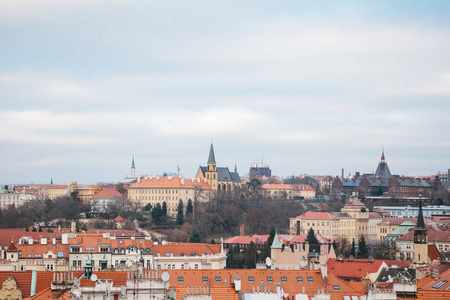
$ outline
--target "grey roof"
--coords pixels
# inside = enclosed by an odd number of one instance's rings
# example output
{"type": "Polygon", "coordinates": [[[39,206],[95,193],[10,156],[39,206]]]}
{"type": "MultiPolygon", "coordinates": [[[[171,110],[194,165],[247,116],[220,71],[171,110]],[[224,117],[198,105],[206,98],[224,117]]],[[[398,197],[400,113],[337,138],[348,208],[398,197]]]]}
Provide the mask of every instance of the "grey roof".
{"type": "Polygon", "coordinates": [[[361,180],[359,179],[355,179],[357,180],[342,180],[343,187],[358,187],[360,183],[361,180]]]}
{"type": "Polygon", "coordinates": [[[399,237],[404,235],[408,233],[411,229],[412,229],[417,225],[413,222],[408,220],[409,221],[405,221],[399,225],[399,226],[389,233],[387,235],[385,239],[385,240],[394,241],[399,237]]]}
{"type": "Polygon", "coordinates": [[[238,173],[239,172],[234,171],[236,172],[230,172],[231,177],[233,182],[236,183],[241,183],[240,177],[238,173]]]}
{"type": "Polygon", "coordinates": [[[218,173],[218,181],[233,181],[230,173],[228,167],[217,167],[216,169],[218,173]]]}
{"type": "Polygon", "coordinates": [[[410,179],[405,178],[403,179],[398,179],[400,186],[411,187],[431,187],[431,185],[428,181],[421,179],[423,180],[417,179],[412,180],[410,179]]]}
{"type": "Polygon", "coordinates": [[[216,164],[215,157],[214,153],[213,144],[211,143],[209,156],[207,164],[216,164]]]}
{"type": "Polygon", "coordinates": [[[398,268],[394,268],[390,267],[392,268],[383,268],[375,282],[387,282],[391,279],[396,278],[405,278],[411,280],[415,279],[416,277],[416,270],[414,269],[410,269],[398,268]]]}
{"type": "Polygon", "coordinates": [[[422,206],[422,202],[420,202],[419,205],[419,211],[417,221],[417,228],[426,228],[425,225],[423,215],[422,206]]]}
{"type": "Polygon", "coordinates": [[[388,179],[392,178],[392,176],[388,166],[386,162],[380,162],[378,165],[377,169],[375,173],[375,175],[379,178],[388,179]]]}

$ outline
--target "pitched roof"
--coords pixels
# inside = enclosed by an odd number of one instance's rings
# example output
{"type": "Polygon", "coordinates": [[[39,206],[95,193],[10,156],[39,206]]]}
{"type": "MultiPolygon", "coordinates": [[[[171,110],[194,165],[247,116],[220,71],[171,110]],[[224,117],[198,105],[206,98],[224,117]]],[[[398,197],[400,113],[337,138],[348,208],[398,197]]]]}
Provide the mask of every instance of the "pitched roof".
{"type": "Polygon", "coordinates": [[[261,185],[261,189],[264,190],[292,190],[294,189],[293,185],[289,184],[270,184],[266,183],[268,184],[261,185]]]}
{"type": "MultiPolygon", "coordinates": [[[[280,285],[284,291],[291,296],[301,293],[304,286],[305,292],[309,297],[314,297],[319,289],[325,288],[323,279],[320,270],[271,270],[249,269],[227,269],[225,270],[167,270],[170,275],[169,285],[175,287],[178,291],[188,287],[209,287],[212,294],[216,288],[229,287],[234,281],[234,276],[239,276],[241,280],[241,291],[248,293],[252,293],[254,288],[262,284],[266,287],[269,287],[271,292],[275,292],[276,285],[280,285]]],[[[328,273],[326,285],[331,288],[329,292],[332,300],[342,300],[344,296],[361,296],[362,294],[329,272],[328,273]],[[334,290],[333,286],[338,286],[340,290],[334,290]]],[[[185,295],[177,293],[177,300],[185,295]]],[[[232,298],[223,298],[213,297],[213,299],[234,299],[232,298]]]]}
{"type": "Polygon", "coordinates": [[[6,279],[10,277],[14,278],[16,281],[18,288],[21,290],[22,294],[22,298],[26,298],[30,296],[31,285],[32,271],[21,271],[7,272],[3,271],[5,272],[0,272],[0,286],[2,285],[5,280],[6,279]]]}
{"type": "Polygon", "coordinates": [[[213,144],[211,143],[209,155],[208,159],[207,164],[216,164],[215,157],[214,153],[213,144]]]}
{"type": "Polygon", "coordinates": [[[35,258],[42,259],[43,255],[50,251],[54,253],[54,254],[58,254],[58,252],[64,256],[61,257],[67,258],[69,257],[68,252],[68,246],[59,243],[55,244],[50,243],[46,244],[31,244],[33,245],[25,244],[19,245],[18,250],[20,251],[19,258],[35,258]]]}
{"type": "MultiPolygon", "coordinates": [[[[430,227],[427,227],[427,239],[429,243],[432,242],[450,242],[450,231],[446,231],[436,230],[430,227]]],[[[412,230],[406,234],[398,238],[397,241],[413,241],[414,239],[414,231],[412,230]]]]}
{"type": "Polygon", "coordinates": [[[142,248],[152,248],[153,244],[151,240],[146,239],[142,238],[135,239],[123,238],[118,238],[116,239],[110,239],[111,247],[112,248],[126,248],[132,245],[139,249],[142,248]]]}
{"type": "Polygon", "coordinates": [[[328,267],[328,271],[342,279],[353,279],[360,280],[368,274],[377,272],[383,264],[383,260],[375,260],[371,262],[367,259],[358,259],[350,260],[346,259],[340,260],[334,258],[330,258],[327,262],[328,267]]]}
{"type": "Polygon", "coordinates": [[[34,239],[35,240],[39,240],[42,238],[47,237],[45,238],[53,237],[57,238],[61,236],[62,233],[67,233],[68,231],[56,231],[52,233],[50,233],[45,230],[41,232],[26,231],[25,229],[0,229],[0,245],[10,245],[12,237],[15,241],[19,240],[23,237],[29,237],[34,239]]]}
{"type": "Polygon", "coordinates": [[[123,195],[116,190],[115,188],[109,187],[102,190],[91,198],[96,199],[111,199],[124,198],[124,195],[123,195]]]}
{"type": "Polygon", "coordinates": [[[298,218],[309,219],[336,219],[337,217],[330,213],[326,212],[314,212],[308,211],[310,212],[306,212],[298,217],[298,218]]]}
{"type": "Polygon", "coordinates": [[[161,244],[157,245],[153,245],[153,249],[154,257],[171,255],[176,256],[196,256],[194,255],[200,256],[206,254],[211,255],[220,253],[220,245],[216,244],[192,243],[168,243],[164,245],[161,244]]]}
{"type": "Polygon", "coordinates": [[[420,289],[425,290],[429,289],[440,290],[445,290],[450,287],[450,269],[449,269],[438,275],[438,277],[434,278],[430,281],[429,281],[420,287],[420,289]],[[439,285],[439,286],[436,285],[440,284],[439,285]]]}
{"type": "Polygon", "coordinates": [[[197,187],[206,190],[210,190],[211,188],[208,183],[203,180],[197,179],[185,179],[178,177],[145,177],[140,179],[140,181],[133,184],[128,188],[178,188],[193,189],[197,187]]]}

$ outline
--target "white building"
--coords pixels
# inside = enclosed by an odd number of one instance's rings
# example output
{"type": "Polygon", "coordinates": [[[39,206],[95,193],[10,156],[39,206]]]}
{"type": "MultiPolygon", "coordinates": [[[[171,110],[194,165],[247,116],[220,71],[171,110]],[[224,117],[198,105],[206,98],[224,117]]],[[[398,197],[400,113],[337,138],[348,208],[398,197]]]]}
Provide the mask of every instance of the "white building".
{"type": "MultiPolygon", "coordinates": [[[[419,207],[413,207],[409,206],[374,206],[374,210],[378,209],[382,209],[388,212],[391,217],[412,218],[418,218],[419,207]]],[[[445,215],[450,214],[450,206],[428,206],[426,207],[422,207],[424,217],[430,217],[433,215],[445,215]]]]}

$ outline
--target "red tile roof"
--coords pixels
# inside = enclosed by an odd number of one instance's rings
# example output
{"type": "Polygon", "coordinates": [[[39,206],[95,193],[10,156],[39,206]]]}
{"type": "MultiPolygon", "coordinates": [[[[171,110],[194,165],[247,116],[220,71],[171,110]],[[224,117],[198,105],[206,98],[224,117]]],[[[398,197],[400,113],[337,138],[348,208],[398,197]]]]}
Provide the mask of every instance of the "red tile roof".
{"type": "MultiPolygon", "coordinates": [[[[450,231],[446,231],[436,230],[430,227],[427,227],[428,231],[427,232],[427,239],[429,243],[432,242],[450,242],[450,231]]],[[[399,241],[413,241],[414,239],[414,230],[411,230],[406,234],[402,236],[397,239],[399,241]]]]}
{"type": "MultiPolygon", "coordinates": [[[[235,274],[241,278],[241,289],[246,292],[253,292],[253,287],[260,286],[262,281],[265,286],[269,286],[271,292],[275,292],[275,285],[279,284],[290,297],[302,292],[303,285],[305,288],[305,293],[312,298],[318,290],[324,287],[324,283],[321,274],[320,270],[262,270],[250,269],[248,270],[226,269],[224,270],[167,270],[170,275],[169,285],[176,288],[180,293],[177,292],[177,300],[184,296],[180,291],[185,291],[186,287],[210,287],[211,293],[218,288],[228,288],[233,283],[235,274]],[[220,281],[216,281],[216,277],[220,278],[220,281]],[[178,281],[179,277],[184,280],[178,281]],[[298,281],[300,277],[302,282],[298,281]],[[207,279],[204,282],[203,278],[207,279]]],[[[332,274],[328,273],[327,284],[332,300],[342,300],[344,295],[348,295],[361,296],[362,294],[332,274]],[[339,290],[332,290],[335,285],[339,286],[339,290]]],[[[229,300],[234,298],[225,298],[229,300]]]]}
{"type": "Polygon", "coordinates": [[[121,238],[117,239],[112,239],[110,240],[111,246],[111,248],[125,248],[131,245],[133,245],[138,248],[152,248],[152,242],[151,240],[147,240],[143,238],[135,239],[126,239],[121,238]]]}
{"type": "Polygon", "coordinates": [[[430,289],[439,290],[445,290],[450,287],[450,270],[447,270],[436,277],[428,276],[426,277],[431,277],[432,279],[427,282],[420,287],[421,290],[426,290],[430,289]],[[435,287],[439,282],[443,283],[443,284],[437,287],[435,287]]]}
{"type": "Polygon", "coordinates": [[[53,245],[50,240],[46,245],[36,244],[36,243],[32,245],[26,244],[19,245],[18,249],[20,252],[19,258],[37,258],[42,259],[44,255],[50,251],[52,251],[56,256],[58,252],[62,252],[64,258],[68,258],[68,246],[66,245],[62,245],[58,240],[58,244],[53,245]],[[41,255],[40,257],[35,255],[41,255]]]}
{"type": "Polygon", "coordinates": [[[206,190],[210,190],[211,188],[208,183],[203,180],[197,179],[199,180],[193,179],[183,179],[179,177],[148,177],[144,178],[141,178],[139,182],[133,184],[128,188],[180,188],[193,189],[197,187],[206,190]]]}
{"type": "Polygon", "coordinates": [[[205,254],[211,255],[220,253],[220,245],[214,244],[192,243],[169,243],[165,245],[153,245],[153,252],[155,257],[159,255],[162,256],[166,256],[166,254],[173,254],[173,256],[183,256],[180,254],[184,254],[184,256],[189,256],[194,253],[198,256],[205,254]]]}
{"type": "Polygon", "coordinates": [[[11,241],[12,237],[13,238],[15,243],[16,243],[23,237],[30,237],[34,239],[35,240],[39,240],[42,238],[46,237],[48,238],[53,237],[57,238],[60,237],[63,232],[61,231],[56,231],[52,233],[49,233],[45,230],[41,232],[24,231],[26,230],[24,229],[1,229],[0,232],[0,245],[10,245],[11,241]]]}
{"type": "Polygon", "coordinates": [[[248,245],[252,242],[258,245],[263,245],[263,244],[268,241],[269,235],[254,235],[252,236],[237,236],[228,238],[224,240],[224,244],[235,244],[248,245]]]}
{"type": "Polygon", "coordinates": [[[125,196],[120,193],[115,189],[111,187],[101,190],[100,192],[90,198],[97,199],[113,199],[124,198],[125,196]]]}
{"type": "Polygon", "coordinates": [[[265,185],[261,185],[261,189],[266,190],[292,190],[295,188],[292,185],[288,184],[263,184],[265,185]]]}
{"type": "Polygon", "coordinates": [[[17,283],[18,288],[22,291],[22,297],[25,298],[30,296],[31,285],[32,271],[19,271],[15,272],[0,272],[0,286],[2,285],[5,280],[9,277],[11,277],[15,279],[17,283]]]}
{"type": "Polygon", "coordinates": [[[336,219],[337,217],[330,213],[326,212],[307,212],[299,216],[298,217],[298,218],[307,219],[336,219]]]}
{"type": "Polygon", "coordinates": [[[82,253],[83,252],[99,252],[98,246],[101,245],[109,245],[110,243],[110,239],[103,238],[103,234],[77,234],[75,238],[69,238],[68,240],[68,244],[71,245],[82,245],[83,249],[82,253]],[[85,249],[89,247],[90,248],[94,248],[94,250],[87,250],[85,249]]]}
{"type": "Polygon", "coordinates": [[[371,262],[367,259],[356,259],[352,260],[345,259],[341,261],[337,259],[330,258],[327,262],[329,272],[337,276],[342,279],[351,280],[351,279],[360,280],[368,274],[377,272],[380,268],[383,262],[382,260],[375,260],[371,262]]]}
{"type": "Polygon", "coordinates": [[[125,219],[119,215],[114,219],[114,221],[119,222],[125,222],[125,219]]]}
{"type": "MultiPolygon", "coordinates": [[[[113,286],[124,286],[126,285],[127,275],[128,272],[120,271],[95,271],[94,274],[96,274],[98,278],[98,279],[103,280],[107,279],[109,280],[113,280],[113,286]]],[[[80,286],[86,286],[93,287],[95,286],[95,282],[88,280],[84,278],[81,278],[80,282],[80,286]]]]}

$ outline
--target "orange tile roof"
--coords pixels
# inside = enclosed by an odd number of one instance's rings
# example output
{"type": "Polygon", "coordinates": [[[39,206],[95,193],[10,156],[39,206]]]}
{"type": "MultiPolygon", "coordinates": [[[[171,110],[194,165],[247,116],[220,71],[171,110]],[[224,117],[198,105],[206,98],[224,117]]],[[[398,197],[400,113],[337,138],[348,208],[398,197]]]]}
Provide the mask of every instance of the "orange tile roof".
{"type": "MultiPolygon", "coordinates": [[[[225,288],[230,287],[230,283],[234,283],[234,275],[241,277],[241,289],[246,292],[253,292],[253,288],[260,285],[262,281],[265,286],[269,286],[271,292],[275,292],[275,284],[280,284],[286,294],[287,292],[290,297],[302,292],[303,285],[305,288],[305,293],[312,298],[324,285],[320,270],[261,270],[251,269],[247,270],[227,269],[222,270],[167,270],[170,275],[169,285],[176,288],[180,293],[177,292],[177,299],[181,299],[183,295],[180,291],[185,291],[187,287],[205,287],[209,286],[212,294],[216,288],[225,288]],[[216,281],[216,277],[220,277],[220,281],[216,281]],[[299,282],[297,278],[301,278],[303,282],[299,282]],[[184,280],[179,282],[179,277],[184,280]],[[308,281],[309,277],[313,281],[308,281]],[[203,278],[207,279],[204,282],[203,278]]],[[[362,294],[332,274],[328,273],[327,284],[332,300],[338,299],[342,300],[344,295],[350,295],[361,296],[362,294]],[[339,290],[332,289],[334,285],[339,286],[339,290]]]]}
{"type": "Polygon", "coordinates": [[[330,258],[327,262],[328,267],[328,271],[342,279],[350,280],[351,279],[360,280],[368,274],[377,272],[380,268],[383,262],[382,260],[375,260],[371,262],[367,259],[354,259],[353,261],[346,259],[341,261],[333,258],[330,258]]]}
{"type": "Polygon", "coordinates": [[[110,233],[110,236],[143,236],[143,235],[133,230],[113,229],[99,229],[91,228],[86,231],[86,233],[91,234],[98,233],[96,234],[105,233],[110,233]]]}
{"type": "Polygon", "coordinates": [[[293,185],[294,190],[299,191],[315,191],[315,189],[309,185],[303,184],[301,185],[293,185]]]}
{"type": "Polygon", "coordinates": [[[99,199],[111,199],[124,198],[125,196],[118,192],[115,188],[109,187],[100,191],[100,192],[90,198],[99,199]]]}
{"type": "Polygon", "coordinates": [[[201,188],[205,190],[210,190],[211,188],[208,183],[203,180],[189,179],[183,179],[179,177],[144,177],[146,178],[141,178],[139,182],[133,184],[128,188],[178,188],[193,189],[196,187],[201,188]]]}
{"type": "Polygon", "coordinates": [[[83,249],[82,253],[83,252],[98,252],[98,246],[101,245],[109,245],[110,243],[110,239],[103,238],[103,234],[77,234],[75,238],[69,238],[68,240],[68,244],[71,245],[82,245],[83,249]],[[87,247],[92,248],[90,247],[94,247],[95,250],[88,250],[90,251],[85,250],[87,247]]]}
{"type": "Polygon", "coordinates": [[[11,241],[12,237],[13,238],[15,243],[16,243],[23,237],[30,237],[34,239],[35,240],[39,240],[44,237],[48,238],[52,237],[59,238],[63,232],[61,231],[56,231],[52,233],[49,233],[45,230],[41,232],[24,231],[26,230],[24,229],[4,229],[0,230],[0,245],[10,245],[11,241]]]}
{"type": "Polygon", "coordinates": [[[337,217],[330,213],[326,212],[307,212],[299,216],[298,217],[298,218],[309,219],[336,219],[337,217]]]}
{"type": "Polygon", "coordinates": [[[252,236],[236,236],[228,238],[224,240],[224,244],[237,244],[248,245],[252,242],[258,245],[263,245],[263,244],[268,241],[269,235],[254,235],[252,236]]]}
{"type": "Polygon", "coordinates": [[[220,253],[220,245],[214,244],[192,243],[169,243],[165,245],[153,245],[153,252],[155,257],[159,255],[162,256],[166,256],[166,254],[173,254],[173,256],[182,256],[182,254],[185,256],[190,256],[191,252],[193,255],[194,253],[198,256],[205,254],[211,255],[220,253]]]}
{"type": "Polygon", "coordinates": [[[152,242],[151,240],[147,240],[143,238],[137,239],[124,239],[121,238],[117,239],[112,239],[110,240],[111,246],[111,248],[125,248],[131,245],[133,245],[138,248],[152,248],[152,242]]]}
{"type": "Polygon", "coordinates": [[[48,251],[52,251],[55,255],[59,252],[62,252],[64,258],[68,258],[68,246],[66,245],[62,245],[58,240],[58,244],[53,245],[50,240],[46,245],[43,245],[34,243],[33,245],[25,244],[19,245],[18,250],[20,251],[19,258],[37,258],[42,259],[44,254],[50,252],[48,251]],[[40,255],[40,258],[39,256],[35,255],[40,255]]]}
{"type": "Polygon", "coordinates": [[[445,290],[450,287],[450,270],[447,270],[440,274],[436,277],[428,276],[424,278],[422,279],[425,283],[420,285],[420,289],[423,290],[433,289],[434,290],[445,290]],[[435,287],[439,282],[443,282],[445,283],[439,286],[440,287],[435,287]],[[425,278],[432,278],[425,282],[425,278]]]}
{"type": "Polygon", "coordinates": [[[70,186],[66,185],[43,185],[39,187],[42,189],[66,189],[70,186]]]}
{"type": "Polygon", "coordinates": [[[114,221],[119,222],[123,222],[126,220],[124,218],[119,215],[115,218],[114,217],[114,221]]]}
{"type": "Polygon", "coordinates": [[[48,288],[33,296],[26,299],[41,300],[51,300],[55,299],[62,300],[68,300],[70,296],[70,290],[58,291],[52,291],[50,286],[48,288]]]}
{"type": "Polygon", "coordinates": [[[3,284],[4,280],[10,277],[14,278],[16,280],[18,288],[22,291],[22,297],[25,298],[30,296],[31,285],[32,271],[16,271],[14,272],[0,272],[0,287],[2,283],[3,284]]]}
{"type": "MultiPolygon", "coordinates": [[[[94,274],[96,274],[98,278],[98,279],[103,280],[107,279],[109,280],[113,280],[113,286],[124,286],[126,285],[127,275],[128,272],[120,271],[95,271],[94,274]]],[[[86,286],[93,287],[95,286],[95,282],[88,280],[84,278],[80,278],[80,286],[86,286]]]]}

